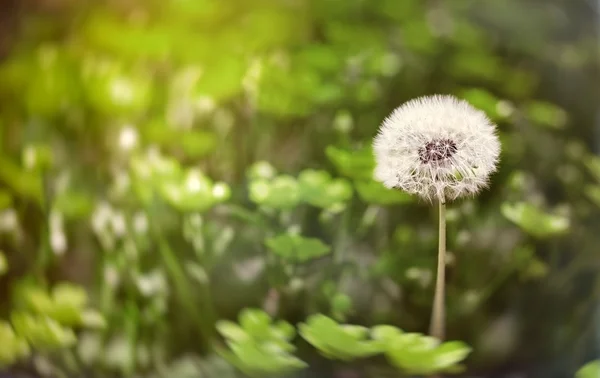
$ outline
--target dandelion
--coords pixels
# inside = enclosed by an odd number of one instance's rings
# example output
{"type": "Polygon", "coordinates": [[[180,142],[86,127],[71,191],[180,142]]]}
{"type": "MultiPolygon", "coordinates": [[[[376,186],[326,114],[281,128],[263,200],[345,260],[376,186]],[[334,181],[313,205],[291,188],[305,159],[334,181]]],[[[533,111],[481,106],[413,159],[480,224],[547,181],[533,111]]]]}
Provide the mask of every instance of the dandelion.
{"type": "Polygon", "coordinates": [[[495,126],[483,112],[473,107],[465,101],[450,96],[436,95],[412,100],[395,109],[390,116],[385,119],[374,141],[373,146],[376,163],[374,178],[390,189],[400,189],[430,201],[436,200],[439,204],[439,245],[436,283],[430,331],[431,335],[440,339],[444,338],[445,308],[446,223],[446,201],[466,196],[472,196],[488,185],[490,175],[496,171],[500,150],[500,143],[496,134],[495,126]]]}
{"type": "Polygon", "coordinates": [[[495,132],[495,127],[483,112],[476,109],[466,102],[450,96],[439,95],[411,100],[396,109],[389,117],[385,119],[373,144],[376,161],[375,178],[389,188],[401,189],[409,193],[418,195],[428,200],[438,199],[443,202],[468,195],[474,195],[487,185],[490,174],[496,170],[500,149],[500,144],[495,132]]]}

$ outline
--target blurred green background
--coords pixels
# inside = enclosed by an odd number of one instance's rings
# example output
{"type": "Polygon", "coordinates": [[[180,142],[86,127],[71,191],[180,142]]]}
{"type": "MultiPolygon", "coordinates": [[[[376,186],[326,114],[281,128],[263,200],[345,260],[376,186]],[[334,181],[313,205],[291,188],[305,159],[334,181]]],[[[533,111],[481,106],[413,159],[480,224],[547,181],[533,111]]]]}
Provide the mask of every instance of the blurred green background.
{"type": "MultiPolygon", "coordinates": [[[[500,170],[481,197],[454,202],[448,209],[448,337],[474,347],[467,361],[468,377],[568,377],[600,352],[598,341],[600,163],[595,126],[599,94],[597,6],[591,2],[570,0],[423,1],[419,0],[35,0],[0,4],[0,333],[6,351],[0,355],[11,371],[74,377],[238,377],[240,373],[215,350],[221,339],[214,325],[220,319],[235,320],[243,308],[262,308],[273,317],[295,324],[318,312],[342,322],[365,325],[392,324],[412,332],[427,332],[432,299],[437,240],[435,208],[403,193],[387,190],[373,180],[370,143],[381,121],[398,105],[418,95],[453,93],[485,111],[498,125],[503,146],[500,170]]],[[[290,375],[296,377],[398,377],[397,373],[380,359],[329,362],[298,339],[296,354],[311,366],[290,375]]]]}

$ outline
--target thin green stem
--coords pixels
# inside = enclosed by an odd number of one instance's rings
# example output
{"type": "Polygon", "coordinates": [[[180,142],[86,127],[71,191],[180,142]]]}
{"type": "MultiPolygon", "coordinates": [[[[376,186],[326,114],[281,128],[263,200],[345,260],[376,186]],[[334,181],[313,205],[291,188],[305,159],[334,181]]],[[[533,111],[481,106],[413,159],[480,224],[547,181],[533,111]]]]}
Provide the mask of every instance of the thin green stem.
{"type": "Polygon", "coordinates": [[[439,240],[438,251],[437,274],[434,298],[430,329],[430,335],[439,339],[443,340],[445,336],[445,271],[446,249],[446,208],[445,199],[441,198],[439,202],[439,240]]]}
{"type": "Polygon", "coordinates": [[[178,259],[166,240],[160,232],[156,231],[159,252],[161,255],[168,272],[180,297],[181,303],[197,325],[198,330],[205,338],[205,344],[209,344],[214,334],[214,325],[216,321],[216,314],[214,310],[208,287],[208,283],[199,287],[193,289],[189,281],[186,276],[184,269],[180,264],[178,259]],[[196,303],[198,296],[202,301],[201,305],[196,303]]]}

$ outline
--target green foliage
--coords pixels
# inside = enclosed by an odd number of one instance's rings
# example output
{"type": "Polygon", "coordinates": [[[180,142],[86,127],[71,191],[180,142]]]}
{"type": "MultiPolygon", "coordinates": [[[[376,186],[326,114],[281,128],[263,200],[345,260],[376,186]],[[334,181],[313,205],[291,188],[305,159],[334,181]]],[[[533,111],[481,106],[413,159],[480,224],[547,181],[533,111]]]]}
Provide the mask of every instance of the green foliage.
{"type": "Polygon", "coordinates": [[[75,330],[81,328],[100,329],[107,326],[103,316],[97,312],[86,307],[88,302],[87,293],[83,288],[69,283],[60,283],[54,286],[50,293],[30,281],[23,281],[16,286],[13,293],[14,305],[10,315],[10,323],[0,320],[0,340],[3,344],[5,349],[0,354],[0,366],[9,366],[29,356],[33,353],[43,353],[59,351],[73,347],[77,342],[75,330]]]}
{"type": "Polygon", "coordinates": [[[369,331],[367,328],[353,325],[340,325],[336,321],[321,314],[317,314],[309,317],[305,323],[299,325],[299,332],[302,337],[328,358],[338,359],[346,361],[358,358],[372,356],[381,352],[381,346],[375,341],[369,339],[369,331]]]}
{"type": "Polygon", "coordinates": [[[330,253],[331,248],[318,239],[312,238],[306,238],[299,235],[289,234],[283,234],[267,239],[265,243],[271,251],[286,261],[294,263],[302,263],[321,257],[330,253]]]}
{"type": "Polygon", "coordinates": [[[296,370],[307,366],[304,362],[290,354],[296,349],[290,342],[295,335],[295,329],[288,323],[280,321],[273,323],[269,315],[259,309],[244,309],[239,316],[239,325],[230,321],[222,320],[217,323],[218,332],[225,338],[229,350],[218,350],[222,356],[245,373],[252,376],[258,377],[284,373],[296,370]]]}
{"type": "Polygon", "coordinates": [[[372,329],[373,338],[380,341],[384,345],[384,349],[386,356],[394,366],[410,374],[417,374],[428,375],[442,372],[453,373],[461,371],[462,367],[457,364],[463,361],[471,352],[471,348],[462,342],[454,341],[440,343],[437,339],[416,333],[405,333],[395,327],[387,326],[378,326],[372,329]]]}
{"type": "Polygon", "coordinates": [[[0,367],[10,366],[21,359],[29,355],[30,351],[29,346],[26,340],[16,334],[11,325],[6,322],[2,321],[0,323],[0,342],[3,346],[0,350],[0,367]]]}
{"type": "Polygon", "coordinates": [[[600,376],[600,360],[596,360],[591,362],[590,362],[585,365],[578,370],[575,375],[575,378],[594,378],[600,376]]]}
{"type": "Polygon", "coordinates": [[[127,69],[117,62],[99,59],[90,59],[85,61],[82,70],[82,84],[85,97],[91,109],[105,115],[116,115],[126,117],[133,117],[138,116],[145,112],[152,100],[152,91],[150,75],[144,75],[143,71],[127,69]]]}
{"type": "Polygon", "coordinates": [[[448,327],[455,336],[475,345],[470,361],[483,370],[518,359],[550,355],[583,325],[579,314],[595,304],[591,280],[586,295],[572,295],[571,288],[588,281],[598,243],[596,211],[600,201],[600,159],[592,153],[590,109],[585,101],[569,101],[554,89],[557,76],[575,85],[576,98],[595,98],[595,81],[582,79],[598,65],[582,18],[555,0],[530,11],[522,1],[484,2],[453,1],[449,2],[396,1],[135,0],[124,5],[118,2],[66,3],[21,15],[19,33],[10,31],[0,68],[0,277],[13,300],[0,297],[1,311],[12,322],[0,323],[0,360],[7,364],[43,359],[54,375],[80,376],[85,369],[103,376],[236,376],[229,362],[256,376],[295,370],[305,365],[293,355],[293,330],[256,313],[228,330],[224,359],[212,353],[216,321],[260,303],[286,320],[310,317],[300,327],[319,352],[343,361],[385,353],[390,364],[409,375],[454,370],[469,351],[462,343],[443,343],[394,328],[383,338],[380,330],[337,324],[358,317],[367,324],[393,323],[406,330],[425,329],[429,320],[436,242],[430,206],[400,191],[385,188],[373,179],[372,139],[381,120],[404,101],[424,94],[449,93],[468,100],[497,123],[503,149],[500,168],[483,195],[448,205],[448,327]],[[497,357],[474,344],[503,309],[514,309],[513,300],[523,306],[514,316],[515,330],[536,323],[539,338],[518,339],[497,357]],[[540,289],[557,287],[558,306],[542,323],[538,321],[540,289]],[[568,35],[561,32],[569,19],[583,22],[568,35]]]}
{"type": "Polygon", "coordinates": [[[386,325],[376,326],[371,329],[359,326],[339,324],[326,316],[320,314],[309,317],[305,323],[299,325],[299,333],[326,357],[345,361],[372,356],[383,353],[396,368],[408,374],[421,374],[426,375],[440,373],[455,373],[462,370],[462,366],[458,365],[470,354],[471,348],[462,342],[454,341],[442,343],[434,338],[416,333],[406,333],[395,327],[386,325]]]}
{"type": "Polygon", "coordinates": [[[343,207],[345,203],[352,197],[352,189],[350,184],[344,179],[332,179],[329,173],[325,171],[309,170],[303,170],[298,177],[298,181],[300,193],[300,197],[307,203],[320,208],[330,208],[343,207]]]}
{"type": "Polygon", "coordinates": [[[525,110],[526,114],[533,122],[542,126],[557,129],[564,128],[568,120],[565,111],[556,105],[550,103],[538,101],[534,101],[527,105],[525,110]]]}
{"type": "Polygon", "coordinates": [[[193,168],[185,169],[181,167],[178,161],[160,156],[150,156],[146,157],[139,157],[132,161],[132,168],[135,179],[133,185],[139,200],[147,204],[157,196],[181,212],[203,212],[229,199],[231,192],[227,184],[219,182],[215,183],[202,172],[193,168]]]}
{"type": "Polygon", "coordinates": [[[519,203],[504,203],[501,208],[502,214],[508,219],[532,235],[539,238],[547,238],[552,236],[564,234],[569,229],[570,223],[567,217],[545,213],[541,210],[533,205],[528,203],[521,202],[519,203]]]}
{"type": "Polygon", "coordinates": [[[413,201],[414,197],[400,190],[395,190],[386,188],[380,183],[374,180],[367,181],[358,181],[355,183],[356,189],[360,196],[365,202],[369,203],[382,205],[405,204],[413,201]]]}
{"type": "Polygon", "coordinates": [[[253,202],[262,206],[278,210],[291,209],[298,205],[301,199],[298,184],[295,178],[285,175],[281,175],[269,180],[260,179],[251,182],[249,187],[250,197],[253,202]]]}
{"type": "Polygon", "coordinates": [[[104,322],[101,315],[91,310],[86,308],[88,300],[86,291],[82,288],[69,283],[59,283],[52,288],[51,293],[47,292],[38,286],[28,282],[24,282],[16,288],[14,296],[16,303],[16,308],[42,316],[46,316],[56,321],[62,325],[70,327],[78,327],[82,326],[89,327],[102,327],[104,322]]]}
{"type": "Polygon", "coordinates": [[[72,329],[63,326],[57,321],[47,316],[15,312],[11,317],[11,322],[17,334],[22,335],[31,345],[35,349],[41,351],[46,351],[71,347],[76,343],[76,336],[72,329]]]}
{"type": "Polygon", "coordinates": [[[332,146],[328,146],[326,150],[327,156],[334,165],[341,175],[354,179],[364,180],[368,180],[372,179],[372,175],[375,164],[373,153],[371,148],[364,148],[357,151],[349,151],[332,146]]]}

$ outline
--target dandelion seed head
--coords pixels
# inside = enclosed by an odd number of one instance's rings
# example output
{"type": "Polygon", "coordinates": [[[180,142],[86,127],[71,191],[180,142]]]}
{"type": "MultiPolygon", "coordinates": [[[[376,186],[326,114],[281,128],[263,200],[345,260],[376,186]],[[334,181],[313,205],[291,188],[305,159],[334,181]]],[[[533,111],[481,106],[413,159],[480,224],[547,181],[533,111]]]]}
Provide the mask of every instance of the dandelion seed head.
{"type": "Polygon", "coordinates": [[[500,143],[496,134],[495,126],[483,112],[471,106],[468,102],[445,95],[436,95],[414,99],[398,107],[383,122],[373,144],[376,165],[374,177],[388,188],[400,189],[428,200],[450,200],[469,195],[474,195],[487,185],[491,174],[496,171],[500,150],[500,143]]]}

